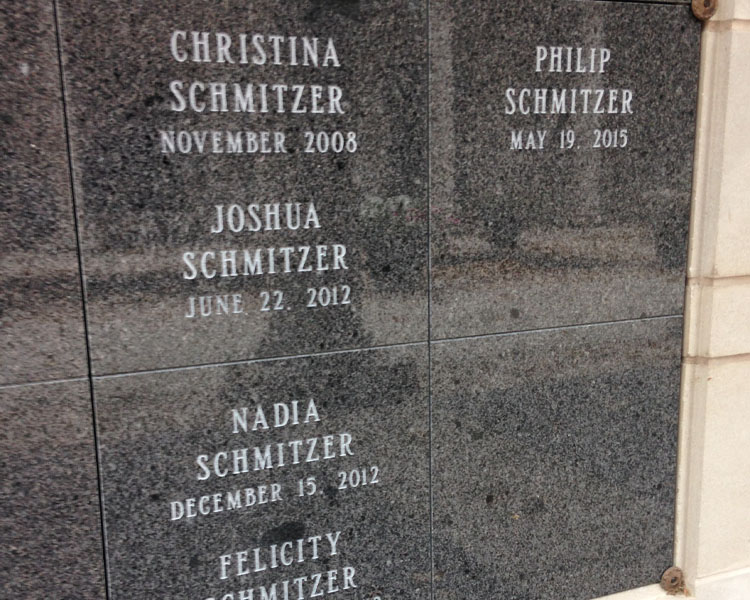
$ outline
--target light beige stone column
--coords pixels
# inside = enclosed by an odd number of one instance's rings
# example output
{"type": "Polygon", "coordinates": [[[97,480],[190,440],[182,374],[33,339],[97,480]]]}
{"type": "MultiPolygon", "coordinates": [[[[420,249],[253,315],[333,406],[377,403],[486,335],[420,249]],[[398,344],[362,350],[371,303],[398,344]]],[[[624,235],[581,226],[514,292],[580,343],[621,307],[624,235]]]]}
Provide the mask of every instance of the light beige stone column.
{"type": "Polygon", "coordinates": [[[676,533],[676,564],[684,569],[689,592],[700,600],[750,600],[750,0],[719,0],[718,12],[704,27],[702,36],[701,71],[687,291],[676,533]]]}

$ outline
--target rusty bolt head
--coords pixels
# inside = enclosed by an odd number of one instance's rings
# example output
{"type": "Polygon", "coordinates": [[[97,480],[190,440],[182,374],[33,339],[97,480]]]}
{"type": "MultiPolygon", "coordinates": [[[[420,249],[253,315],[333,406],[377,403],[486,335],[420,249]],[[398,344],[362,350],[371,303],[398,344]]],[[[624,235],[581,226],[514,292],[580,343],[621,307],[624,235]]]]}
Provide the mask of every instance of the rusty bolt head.
{"type": "Polygon", "coordinates": [[[711,18],[717,10],[718,0],[692,0],[692,11],[696,18],[702,21],[705,21],[711,18]]]}
{"type": "Polygon", "coordinates": [[[673,566],[667,569],[662,575],[660,583],[661,587],[670,595],[675,595],[684,591],[685,587],[684,576],[681,569],[673,566]]]}

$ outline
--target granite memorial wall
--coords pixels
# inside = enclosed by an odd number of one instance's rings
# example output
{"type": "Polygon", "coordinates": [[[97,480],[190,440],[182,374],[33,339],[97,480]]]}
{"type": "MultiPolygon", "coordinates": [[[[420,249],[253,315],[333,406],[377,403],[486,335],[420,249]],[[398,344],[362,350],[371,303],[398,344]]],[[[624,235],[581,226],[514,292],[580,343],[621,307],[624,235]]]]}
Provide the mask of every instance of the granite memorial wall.
{"type": "Polygon", "coordinates": [[[216,600],[300,600],[325,596],[369,600],[416,598],[588,599],[655,582],[672,561],[680,352],[700,29],[687,3],[549,0],[509,3],[486,0],[340,0],[113,3],[33,0],[24,6],[2,2],[3,81],[2,358],[0,388],[2,492],[0,590],[9,597],[216,600]]]}

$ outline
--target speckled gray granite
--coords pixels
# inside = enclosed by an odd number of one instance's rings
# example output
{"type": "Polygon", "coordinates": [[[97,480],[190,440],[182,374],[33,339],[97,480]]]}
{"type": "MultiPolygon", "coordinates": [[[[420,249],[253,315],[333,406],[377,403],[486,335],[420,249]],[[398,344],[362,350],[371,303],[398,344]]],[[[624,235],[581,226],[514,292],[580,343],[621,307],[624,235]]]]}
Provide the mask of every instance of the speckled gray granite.
{"type": "Polygon", "coordinates": [[[108,378],[95,382],[112,600],[223,598],[225,594],[254,589],[255,599],[275,588],[278,598],[316,595],[312,592],[338,588],[344,598],[405,598],[426,600],[430,596],[428,452],[427,344],[410,347],[108,378]]]}
{"type": "Polygon", "coordinates": [[[103,555],[89,386],[85,381],[0,389],[0,540],[0,598],[13,598],[75,600],[105,600],[103,555]]]}
{"type": "Polygon", "coordinates": [[[435,599],[500,598],[507,600],[585,600],[657,582],[664,569],[672,565],[673,517],[682,318],[662,319],[437,343],[432,350],[435,599]]]}
{"type": "Polygon", "coordinates": [[[499,11],[494,0],[435,1],[431,3],[431,183],[432,299],[432,339],[682,313],[693,150],[700,25],[687,6],[559,0],[507,3],[499,11]]]}
{"type": "Polygon", "coordinates": [[[65,76],[69,97],[71,136],[81,223],[93,368],[99,374],[423,340],[427,339],[427,50],[424,2],[283,1],[206,3],[201,1],[128,4],[62,0],[60,8],[65,76]]]}
{"type": "MultiPolygon", "coordinates": [[[[336,596],[366,600],[426,599],[449,600],[583,600],[654,582],[671,562],[681,328],[682,313],[699,30],[685,3],[640,2],[441,0],[425,1],[336,0],[115,3],[58,0],[63,66],[89,320],[110,600],[226,600],[336,596]],[[444,338],[624,319],[628,322],[439,341],[444,338]]],[[[86,375],[76,254],[51,4],[6,7],[0,38],[12,50],[3,60],[3,124],[2,275],[3,383],[86,375]]],[[[91,404],[86,382],[0,389],[2,494],[0,596],[102,599],[104,584],[91,404]]]]}
{"type": "Polygon", "coordinates": [[[0,106],[0,287],[2,291],[0,298],[0,384],[20,383],[86,375],[85,341],[71,197],[52,4],[38,0],[22,3],[0,2],[0,106]]]}

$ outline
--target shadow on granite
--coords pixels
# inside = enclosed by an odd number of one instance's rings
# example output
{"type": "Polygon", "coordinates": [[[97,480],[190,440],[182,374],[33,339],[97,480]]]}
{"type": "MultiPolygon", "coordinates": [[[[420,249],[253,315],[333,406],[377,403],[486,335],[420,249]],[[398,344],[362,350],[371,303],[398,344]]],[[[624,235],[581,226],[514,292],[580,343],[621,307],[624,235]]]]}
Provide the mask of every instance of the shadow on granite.
{"type": "Polygon", "coordinates": [[[87,372],[83,315],[64,124],[52,3],[33,0],[27,3],[5,3],[0,10],[0,41],[4,50],[0,59],[0,97],[2,134],[0,140],[0,282],[3,292],[0,302],[0,364],[0,385],[85,376],[87,372]]]}
{"type": "Polygon", "coordinates": [[[215,598],[253,588],[256,597],[275,588],[278,598],[295,597],[299,589],[309,598],[315,589],[348,589],[346,597],[428,599],[430,592],[429,539],[427,345],[412,347],[117,377],[97,380],[95,390],[103,474],[104,505],[113,600],[215,598]]]}
{"type": "Polygon", "coordinates": [[[432,351],[435,587],[438,600],[497,597],[509,600],[585,600],[657,582],[663,570],[672,565],[677,425],[679,395],[681,319],[675,318],[437,343],[432,351]]]}

